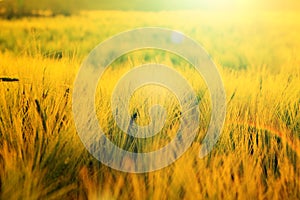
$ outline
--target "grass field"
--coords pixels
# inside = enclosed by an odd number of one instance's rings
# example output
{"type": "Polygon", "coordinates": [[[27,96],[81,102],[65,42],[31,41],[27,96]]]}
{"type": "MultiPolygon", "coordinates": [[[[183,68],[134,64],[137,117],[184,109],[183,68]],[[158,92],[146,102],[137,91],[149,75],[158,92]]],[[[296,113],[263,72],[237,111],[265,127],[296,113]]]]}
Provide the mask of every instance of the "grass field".
{"type": "MultiPolygon", "coordinates": [[[[14,19],[9,21],[0,20],[0,78],[15,78],[20,81],[9,82],[5,79],[0,80],[0,199],[206,199],[300,199],[300,55],[300,12],[292,11],[228,12],[182,11],[141,12],[135,11],[91,11],[68,17],[64,16],[14,19]],[[122,31],[145,26],[171,28],[182,32],[199,42],[207,51],[218,67],[223,80],[227,98],[227,113],[221,137],[212,152],[201,160],[198,156],[200,147],[210,116],[210,101],[203,81],[188,63],[172,54],[155,51],[134,52],[124,56],[112,64],[98,85],[97,102],[97,114],[99,121],[115,143],[124,145],[125,140],[112,118],[109,102],[112,89],[122,74],[140,64],[152,62],[165,64],[174,68],[187,78],[201,99],[199,107],[201,112],[201,121],[199,134],[190,148],[181,158],[171,165],[159,171],[140,174],[133,174],[116,171],[102,164],[91,156],[83,146],[76,132],[72,111],[72,97],[73,83],[80,66],[84,59],[93,48],[102,41],[122,31]]],[[[140,114],[136,120],[140,124],[150,123],[144,110],[154,103],[160,103],[166,106],[169,112],[168,123],[175,118],[178,103],[170,92],[156,86],[143,87],[132,97],[130,109],[132,113],[138,110],[140,114]],[[151,97],[155,93],[159,93],[159,98],[151,97]]],[[[163,132],[150,141],[131,140],[139,151],[149,151],[167,144],[176,132],[176,126],[165,126],[163,132]]],[[[127,149],[133,151],[132,146],[127,149]]]]}

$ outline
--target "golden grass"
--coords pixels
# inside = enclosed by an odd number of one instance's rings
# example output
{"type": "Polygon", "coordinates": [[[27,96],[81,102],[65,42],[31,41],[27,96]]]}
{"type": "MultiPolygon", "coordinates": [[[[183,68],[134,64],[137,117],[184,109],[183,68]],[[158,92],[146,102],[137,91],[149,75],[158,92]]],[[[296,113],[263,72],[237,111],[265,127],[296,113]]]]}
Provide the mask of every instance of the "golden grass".
{"type": "MultiPolygon", "coordinates": [[[[295,13],[262,12],[255,15],[245,14],[182,12],[165,12],[155,13],[107,11],[103,12],[86,12],[74,17],[38,18],[23,19],[12,21],[0,21],[1,32],[0,39],[7,38],[0,54],[0,77],[9,77],[18,78],[19,82],[0,82],[0,199],[6,199],[300,199],[300,191],[300,59],[296,52],[300,50],[299,37],[295,32],[299,31],[299,14],[295,13]],[[141,174],[129,174],[116,171],[101,164],[85,150],[76,132],[71,109],[72,87],[82,59],[98,42],[122,30],[147,25],[174,28],[186,33],[201,43],[211,54],[217,65],[223,79],[227,97],[227,110],[226,119],[221,137],[213,151],[201,160],[198,156],[200,147],[210,115],[209,96],[205,92],[200,107],[202,121],[199,134],[189,150],[178,160],[170,166],[158,171],[141,174]],[[62,57],[48,56],[54,50],[60,50],[62,57]]],[[[187,64],[170,54],[154,53],[150,51],[143,54],[138,52],[127,55],[109,68],[98,86],[97,116],[104,129],[113,134],[113,140],[117,143],[122,139],[109,111],[109,102],[112,89],[120,76],[134,66],[148,62],[162,63],[172,66],[187,78],[199,94],[206,90],[204,83],[187,64]]],[[[131,101],[131,113],[139,109],[140,115],[137,122],[141,124],[148,122],[146,110],[150,105],[140,104],[141,97],[153,103],[157,101],[171,107],[178,104],[174,98],[164,99],[172,95],[162,89],[160,92],[161,98],[146,98],[159,88],[146,87],[136,92],[131,101]]],[[[145,151],[167,144],[168,138],[161,135],[151,143],[138,143],[140,148],[145,151]]],[[[164,130],[169,137],[173,136],[177,129],[166,126],[164,130]]]]}

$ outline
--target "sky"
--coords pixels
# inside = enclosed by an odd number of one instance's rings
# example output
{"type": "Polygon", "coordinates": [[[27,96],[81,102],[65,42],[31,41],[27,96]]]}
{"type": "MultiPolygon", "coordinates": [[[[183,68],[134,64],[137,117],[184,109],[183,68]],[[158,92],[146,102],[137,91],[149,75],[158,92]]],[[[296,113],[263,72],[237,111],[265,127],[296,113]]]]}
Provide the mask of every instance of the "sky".
{"type": "Polygon", "coordinates": [[[292,10],[300,8],[300,1],[294,0],[87,0],[84,1],[87,8],[92,9],[109,9],[116,10],[120,9],[125,10],[186,10],[190,9],[213,10],[218,10],[251,9],[283,10],[292,10]]]}
{"type": "Polygon", "coordinates": [[[300,11],[300,0],[62,0],[0,0],[0,11],[15,11],[15,13],[36,10],[50,10],[55,11],[58,13],[62,13],[71,12],[77,10],[128,10],[151,11],[178,10],[183,10],[222,11],[241,11],[254,12],[258,10],[276,10],[283,11],[288,10],[300,11]]]}

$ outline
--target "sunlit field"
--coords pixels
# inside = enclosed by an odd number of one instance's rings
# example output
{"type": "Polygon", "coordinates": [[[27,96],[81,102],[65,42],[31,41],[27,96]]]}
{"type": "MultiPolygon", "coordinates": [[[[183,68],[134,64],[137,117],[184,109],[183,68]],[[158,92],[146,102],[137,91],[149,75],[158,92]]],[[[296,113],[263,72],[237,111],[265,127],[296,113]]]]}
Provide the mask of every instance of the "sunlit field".
{"type": "Polygon", "coordinates": [[[300,199],[300,35],[300,13],[296,11],[259,11],[255,12],[207,11],[168,11],[152,12],[130,11],[88,11],[71,16],[35,17],[8,20],[0,19],[0,199],[184,199],[300,199]],[[118,128],[113,118],[110,108],[110,99],[113,88],[122,75],[136,66],[147,63],[158,63],[168,65],[176,70],[187,79],[197,94],[199,101],[200,118],[199,133],[189,149],[173,164],[158,171],[136,174],[117,171],[102,164],[85,149],[76,131],[72,110],[72,98],[73,84],[81,64],[93,48],[102,41],[120,32],[144,26],[171,28],[182,32],[195,40],[205,48],[215,63],[222,77],[226,94],[226,117],[221,136],[214,149],[205,158],[199,158],[199,152],[210,118],[211,107],[209,93],[203,79],[187,61],[173,54],[159,50],[148,50],[131,52],[116,60],[105,72],[103,78],[99,81],[96,97],[96,106],[98,119],[108,137],[117,145],[129,151],[138,152],[147,152],[155,150],[167,144],[175,135],[179,125],[180,105],[171,91],[155,85],[145,86],[136,91],[130,101],[130,114],[135,117],[138,124],[145,125],[149,123],[149,117],[147,111],[151,105],[158,103],[165,107],[168,115],[165,126],[159,134],[150,139],[142,140],[129,137],[118,128]]]}

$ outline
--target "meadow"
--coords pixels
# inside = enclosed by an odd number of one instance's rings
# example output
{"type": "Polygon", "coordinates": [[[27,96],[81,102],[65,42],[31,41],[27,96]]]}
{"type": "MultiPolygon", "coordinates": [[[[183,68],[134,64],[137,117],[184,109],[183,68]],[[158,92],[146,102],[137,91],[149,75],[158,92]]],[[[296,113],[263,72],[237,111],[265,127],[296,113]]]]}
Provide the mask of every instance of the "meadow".
{"type": "MultiPolygon", "coordinates": [[[[40,17],[32,17],[8,20],[0,19],[0,90],[0,199],[195,199],[300,199],[300,57],[298,53],[300,49],[300,14],[295,11],[253,11],[249,12],[209,11],[169,11],[151,12],[129,11],[89,11],[70,16],[40,17]],[[201,44],[207,51],[217,66],[223,80],[227,99],[227,113],[221,137],[212,152],[201,160],[198,156],[200,147],[210,116],[210,102],[206,87],[201,76],[197,75],[190,64],[175,55],[155,50],[133,52],[123,56],[112,64],[99,82],[97,95],[97,117],[111,139],[120,146],[128,145],[126,137],[118,128],[112,118],[109,101],[112,90],[118,79],[127,71],[138,65],[151,62],[165,64],[179,71],[191,84],[201,99],[199,106],[201,123],[198,136],[184,155],[170,166],[157,171],[139,174],[131,174],[114,170],[102,164],[90,155],[81,142],[76,132],[72,110],[72,96],[73,84],[81,64],[91,50],[102,41],[122,31],[145,26],[170,28],[181,31],[201,44]],[[19,81],[8,81],[4,78],[14,78],[19,81]]],[[[155,86],[149,86],[137,91],[130,102],[130,109],[132,113],[139,111],[137,123],[142,124],[149,123],[145,110],[153,103],[160,103],[166,106],[169,112],[167,123],[162,132],[150,141],[129,140],[133,145],[127,146],[129,151],[149,151],[161,147],[169,142],[176,132],[176,125],[169,125],[176,118],[178,103],[171,93],[155,86]]]]}

